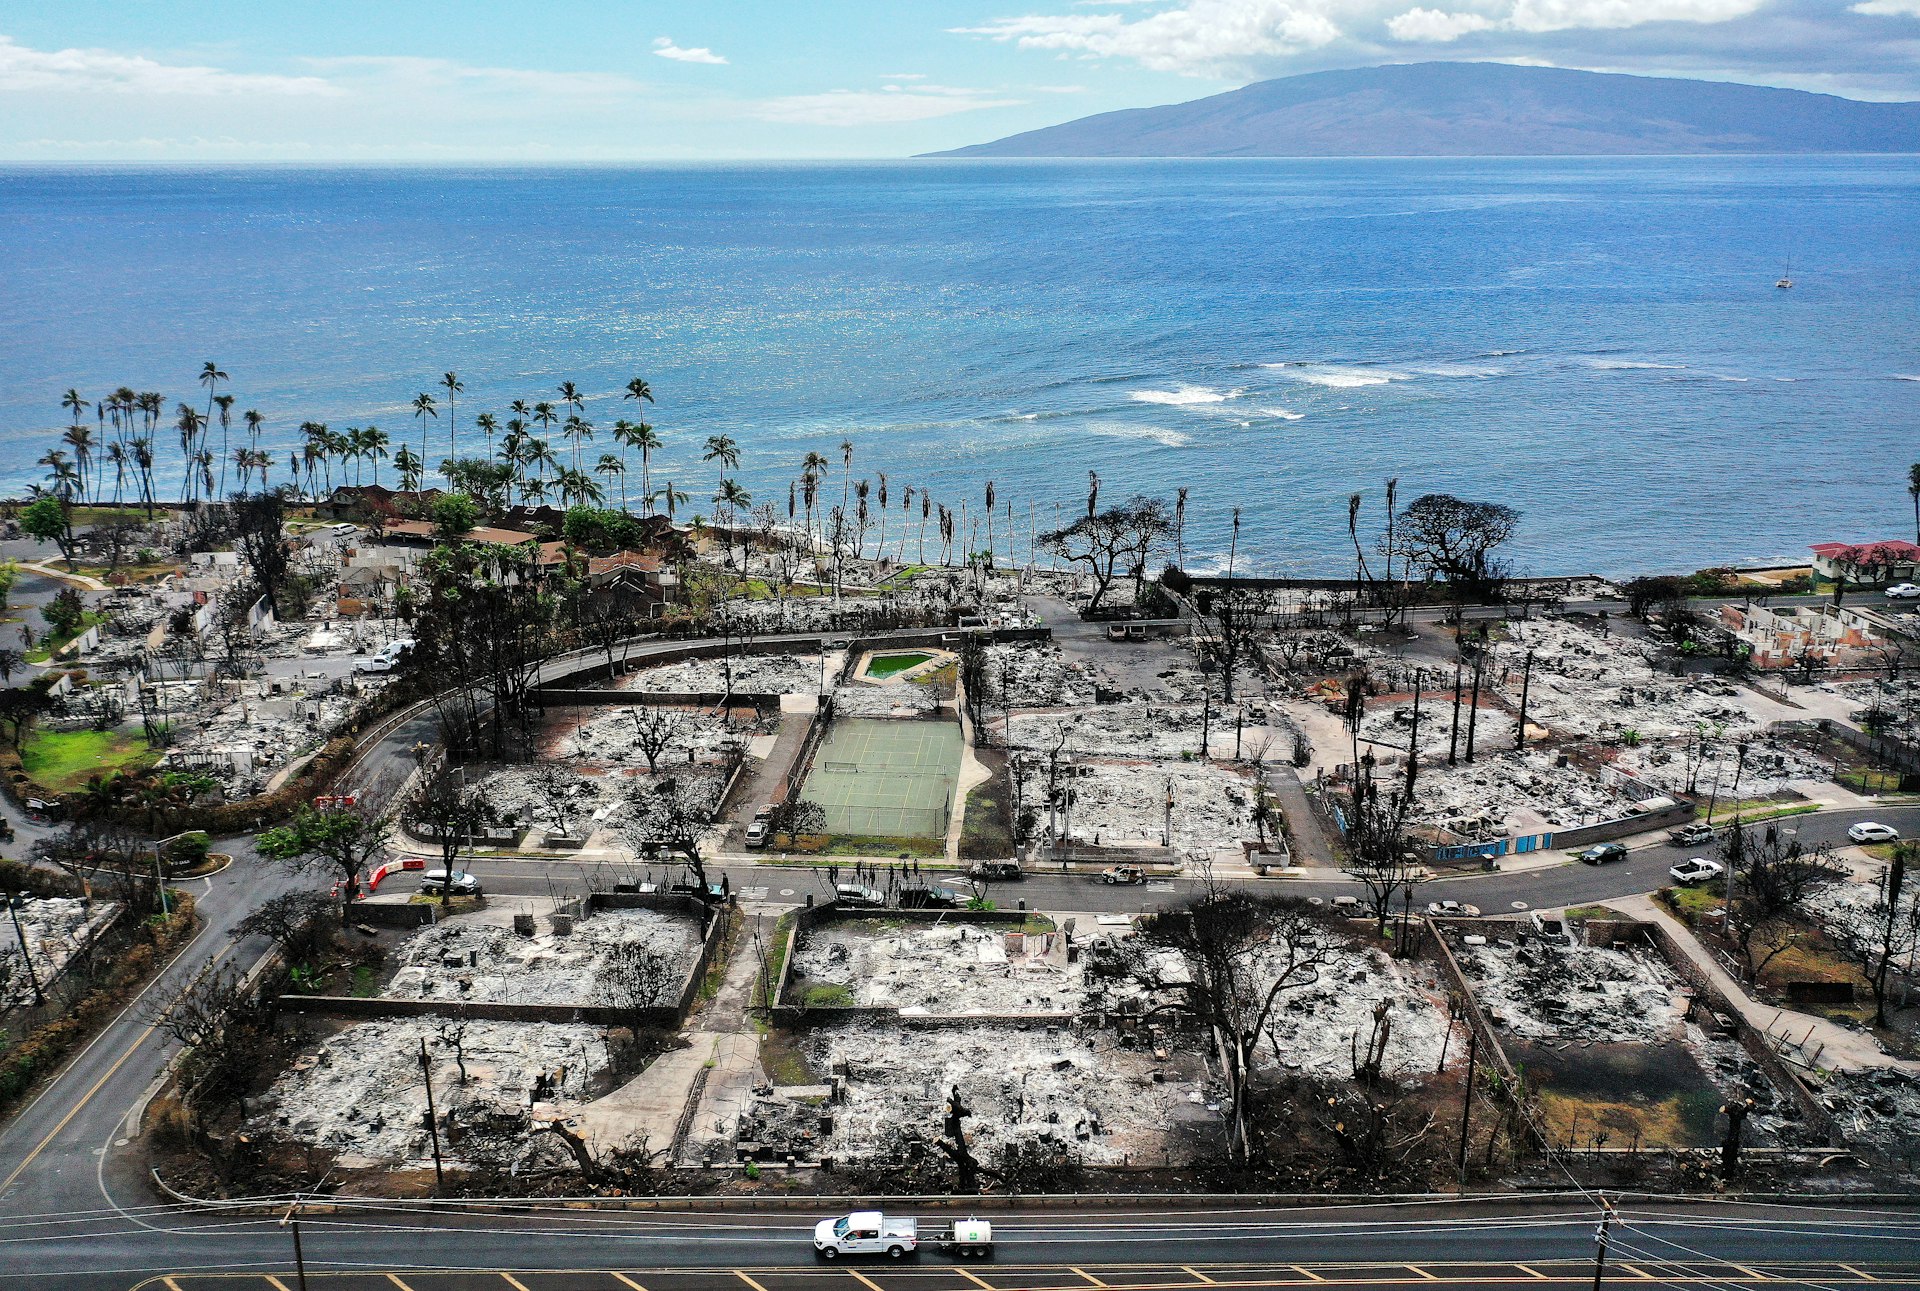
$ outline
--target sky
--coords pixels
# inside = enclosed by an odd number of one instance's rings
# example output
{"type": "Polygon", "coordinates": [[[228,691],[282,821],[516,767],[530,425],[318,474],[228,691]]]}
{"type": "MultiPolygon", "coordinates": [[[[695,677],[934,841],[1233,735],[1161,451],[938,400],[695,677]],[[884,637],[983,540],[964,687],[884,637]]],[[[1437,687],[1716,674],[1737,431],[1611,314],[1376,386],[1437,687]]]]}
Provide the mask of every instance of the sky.
{"type": "Polygon", "coordinates": [[[348,162],[359,161],[531,163],[897,157],[984,141],[1106,110],[1184,101],[1274,76],[1392,62],[1487,59],[1776,85],[1875,99],[1920,99],[1920,0],[781,0],[70,0],[0,0],[0,162],[348,162]]]}

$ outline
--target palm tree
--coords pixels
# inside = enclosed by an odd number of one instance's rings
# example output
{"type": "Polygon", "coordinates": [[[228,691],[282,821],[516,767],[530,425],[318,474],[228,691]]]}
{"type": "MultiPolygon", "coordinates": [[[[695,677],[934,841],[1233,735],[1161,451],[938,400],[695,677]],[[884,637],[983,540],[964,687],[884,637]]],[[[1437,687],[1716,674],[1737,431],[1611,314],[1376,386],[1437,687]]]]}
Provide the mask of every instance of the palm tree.
{"type": "Polygon", "coordinates": [[[624,514],[627,510],[624,475],[625,465],[619,456],[610,453],[601,455],[594,471],[599,474],[618,478],[620,482],[621,509],[624,514]]]}
{"type": "Polygon", "coordinates": [[[1913,500],[1916,528],[1916,542],[1920,544],[1920,462],[1909,467],[1908,491],[1913,500]]]}
{"type": "Polygon", "coordinates": [[[193,480],[193,470],[197,456],[197,443],[204,421],[196,409],[182,402],[177,405],[176,426],[185,464],[182,499],[183,504],[191,500],[193,480]]]}
{"type": "Polygon", "coordinates": [[[252,450],[243,447],[232,450],[232,460],[236,469],[240,492],[244,494],[247,490],[251,472],[254,464],[254,454],[252,450]]]}
{"type": "Polygon", "coordinates": [[[61,406],[69,411],[71,415],[71,424],[77,425],[82,423],[84,413],[90,406],[90,402],[81,396],[76,388],[70,388],[61,399],[61,406]]]}
{"type": "Polygon", "coordinates": [[[642,482],[643,504],[651,515],[651,500],[650,461],[651,453],[661,447],[661,441],[651,425],[644,422],[636,423],[621,420],[615,422],[612,429],[615,439],[622,447],[623,452],[630,448],[637,449],[641,452],[643,476],[642,482]]]}
{"type": "Polygon", "coordinates": [[[987,568],[992,569],[994,556],[993,517],[995,501],[995,485],[990,479],[985,487],[986,532],[987,538],[987,568]]]}
{"type": "Polygon", "coordinates": [[[272,454],[265,449],[255,449],[244,450],[250,455],[253,467],[258,470],[260,477],[260,487],[264,491],[268,488],[269,476],[273,462],[272,454]]]}
{"type": "Polygon", "coordinates": [[[527,467],[537,469],[537,473],[529,483],[540,485],[536,492],[543,499],[546,493],[547,472],[557,470],[557,460],[547,440],[537,437],[530,437],[524,450],[527,467]]]}
{"type": "Polygon", "coordinates": [[[817,500],[819,484],[829,464],[825,456],[816,451],[809,451],[803,461],[801,480],[806,512],[807,528],[810,549],[814,548],[813,510],[817,500]]]}
{"type": "Polygon", "coordinates": [[[877,472],[877,486],[876,490],[879,526],[876,549],[876,558],[885,559],[885,526],[889,495],[888,478],[885,472],[877,472]]]}
{"type": "Polygon", "coordinates": [[[148,521],[152,519],[155,503],[153,480],[154,461],[151,436],[140,436],[129,441],[128,447],[132,451],[141,481],[141,491],[148,521]]]}
{"type": "Polygon", "coordinates": [[[684,504],[690,499],[686,492],[676,489],[672,481],[667,479],[662,489],[656,491],[649,499],[649,514],[653,501],[663,502],[666,514],[670,522],[675,515],[678,506],[684,504]]]}
{"type": "Polygon", "coordinates": [[[205,361],[199,376],[199,382],[207,387],[208,395],[207,409],[200,424],[203,427],[210,423],[213,414],[215,390],[219,382],[228,380],[228,374],[218,368],[214,361],[205,361]]]}
{"type": "Polygon", "coordinates": [[[435,402],[431,395],[425,392],[420,392],[412,403],[413,413],[420,425],[422,436],[422,445],[419,459],[424,469],[424,462],[428,453],[426,424],[424,419],[430,416],[438,419],[435,402]]]}
{"type": "Polygon", "coordinates": [[[116,478],[113,505],[117,509],[121,501],[128,456],[126,445],[116,440],[106,446],[106,460],[114,465],[116,478]]]}
{"type": "MultiPolygon", "coordinates": [[[[309,496],[318,496],[315,486],[316,469],[325,463],[326,451],[323,433],[325,428],[322,423],[310,421],[301,424],[299,428],[304,440],[300,460],[304,464],[307,478],[307,492],[309,496]]],[[[331,484],[329,471],[329,491],[331,484]]]]}
{"type": "Polygon", "coordinates": [[[362,443],[362,455],[373,463],[374,486],[379,487],[379,461],[389,456],[388,450],[390,442],[388,434],[374,425],[369,425],[365,430],[362,443]]]}
{"type": "Polygon", "coordinates": [[[626,384],[623,400],[633,400],[641,404],[654,402],[654,398],[649,385],[643,378],[635,377],[626,384]]]}
{"type": "Polygon", "coordinates": [[[364,456],[365,446],[364,432],[359,427],[348,427],[345,433],[346,437],[345,460],[354,464],[354,485],[357,489],[361,484],[361,474],[358,466],[364,456]]]}
{"type": "Polygon", "coordinates": [[[394,455],[392,460],[403,490],[410,491],[418,488],[422,477],[424,465],[421,459],[414,454],[409,446],[403,444],[394,455]]]}
{"type": "MultiPolygon", "coordinates": [[[[730,530],[739,530],[737,518],[741,509],[749,507],[752,500],[751,493],[731,478],[723,478],[719,489],[712,498],[717,510],[724,508],[730,530]]],[[[742,534],[741,569],[744,574],[746,568],[746,541],[742,534]]]]}
{"type": "Polygon", "coordinates": [[[457,419],[455,415],[455,396],[465,388],[454,371],[445,372],[439,383],[447,392],[449,432],[450,440],[449,457],[457,457],[457,419]]]}
{"type": "Polygon", "coordinates": [[[702,457],[703,461],[718,461],[721,465],[721,489],[725,487],[725,470],[737,468],[739,457],[737,442],[725,434],[708,436],[702,457]]]}
{"type": "Polygon", "coordinates": [[[541,400],[534,405],[532,413],[532,420],[540,427],[543,432],[551,433],[552,428],[559,420],[559,415],[552,404],[541,400]]]}
{"type": "Polygon", "coordinates": [[[564,469],[559,472],[557,481],[558,489],[563,501],[570,505],[597,505],[605,499],[600,487],[589,474],[578,470],[564,469]]]}
{"type": "Polygon", "coordinates": [[[491,458],[493,451],[493,437],[498,429],[498,424],[493,414],[489,412],[482,412],[476,419],[476,426],[483,434],[486,443],[485,456],[491,458]]]}
{"type": "Polygon", "coordinates": [[[235,398],[231,393],[218,395],[213,402],[217,405],[223,437],[221,453],[221,472],[218,496],[224,497],[226,493],[225,480],[226,459],[228,454],[232,411],[235,398]]]}
{"type": "Polygon", "coordinates": [[[80,496],[84,498],[87,492],[87,477],[92,458],[94,429],[77,421],[62,434],[61,442],[73,450],[78,474],[80,496]]]}
{"type": "Polygon", "coordinates": [[[562,436],[571,443],[573,455],[573,465],[576,472],[580,470],[580,454],[583,441],[591,440],[594,428],[592,423],[574,414],[569,414],[563,426],[562,436]]]}
{"type": "MultiPolygon", "coordinates": [[[[925,565],[925,543],[926,529],[933,505],[930,492],[923,488],[921,495],[921,520],[919,528],[917,548],[917,563],[925,565]]],[[[944,516],[945,509],[941,508],[944,516]]]]}
{"type": "Polygon", "coordinates": [[[53,485],[53,492],[64,501],[71,502],[74,496],[78,474],[74,466],[67,458],[65,451],[57,448],[50,451],[38,460],[37,464],[49,467],[48,479],[53,485]]]}
{"type": "Polygon", "coordinates": [[[842,509],[843,517],[847,509],[849,500],[848,495],[851,463],[854,455],[854,446],[851,439],[844,439],[840,445],[843,463],[843,496],[842,509]]]}

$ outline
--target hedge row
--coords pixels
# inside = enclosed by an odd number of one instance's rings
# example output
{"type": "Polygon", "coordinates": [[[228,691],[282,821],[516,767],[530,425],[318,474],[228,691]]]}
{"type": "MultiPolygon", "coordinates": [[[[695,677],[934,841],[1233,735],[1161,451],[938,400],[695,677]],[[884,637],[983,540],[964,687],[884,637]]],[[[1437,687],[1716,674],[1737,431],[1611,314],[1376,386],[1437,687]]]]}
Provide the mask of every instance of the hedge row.
{"type": "Polygon", "coordinates": [[[191,935],[195,922],[193,897],[177,892],[172,915],[146,923],[141,939],[115,958],[113,974],[105,982],[79,999],[65,1015],[31,1032],[20,1044],[0,1056],[0,1118],[11,1114],[16,1103],[44,1077],[52,1073],[68,1055],[125,1006],[126,1002],[139,992],[165,955],[191,935]]]}

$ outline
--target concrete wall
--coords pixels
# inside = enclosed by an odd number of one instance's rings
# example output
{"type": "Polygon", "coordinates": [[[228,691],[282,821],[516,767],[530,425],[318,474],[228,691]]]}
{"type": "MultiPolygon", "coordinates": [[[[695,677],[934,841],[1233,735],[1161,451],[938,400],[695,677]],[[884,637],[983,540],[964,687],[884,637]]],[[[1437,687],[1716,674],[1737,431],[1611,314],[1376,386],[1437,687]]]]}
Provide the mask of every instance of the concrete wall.
{"type": "Polygon", "coordinates": [[[1669,807],[1553,833],[1551,846],[1562,849],[1579,849],[1598,843],[1653,830],[1673,827],[1691,821],[1697,812],[1696,804],[1683,801],[1669,807]]]}

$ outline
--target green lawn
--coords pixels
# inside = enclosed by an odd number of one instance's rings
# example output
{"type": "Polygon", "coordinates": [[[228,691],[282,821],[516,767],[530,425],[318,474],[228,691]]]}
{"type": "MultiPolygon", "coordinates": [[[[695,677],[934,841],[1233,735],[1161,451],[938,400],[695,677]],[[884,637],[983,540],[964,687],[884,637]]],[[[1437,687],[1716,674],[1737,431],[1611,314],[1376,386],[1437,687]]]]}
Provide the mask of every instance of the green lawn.
{"type": "Polygon", "coordinates": [[[48,662],[56,652],[64,648],[74,639],[92,627],[106,622],[109,616],[103,611],[89,611],[84,614],[78,631],[70,635],[53,633],[42,638],[25,656],[27,662],[34,663],[48,662]]]}
{"type": "Polygon", "coordinates": [[[33,780],[53,792],[69,792],[83,788],[89,777],[114,771],[136,772],[151,766],[158,757],[141,736],[120,731],[94,731],[52,732],[36,730],[30,733],[21,747],[22,767],[33,780]]]}

